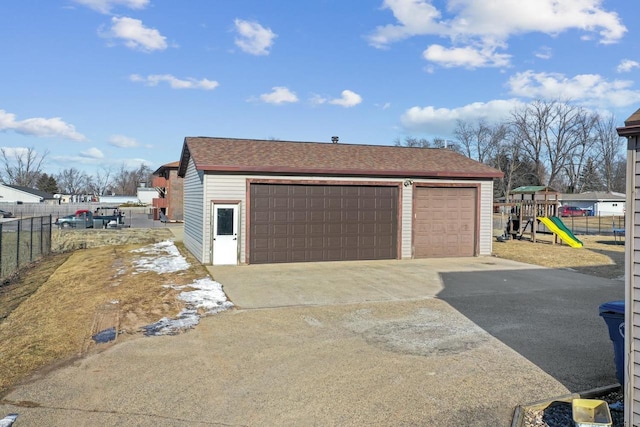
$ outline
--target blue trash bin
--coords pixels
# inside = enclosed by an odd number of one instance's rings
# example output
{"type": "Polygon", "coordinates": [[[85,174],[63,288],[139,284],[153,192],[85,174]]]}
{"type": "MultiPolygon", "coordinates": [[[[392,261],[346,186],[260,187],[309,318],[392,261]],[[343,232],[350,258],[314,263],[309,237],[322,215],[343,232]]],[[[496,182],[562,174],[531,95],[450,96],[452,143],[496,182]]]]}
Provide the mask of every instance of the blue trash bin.
{"type": "Polygon", "coordinates": [[[625,356],[624,336],[625,322],[625,300],[613,301],[601,304],[599,308],[599,314],[605,321],[609,331],[609,335],[614,347],[614,356],[617,378],[620,384],[624,386],[624,382],[625,376],[624,372],[625,356]]]}

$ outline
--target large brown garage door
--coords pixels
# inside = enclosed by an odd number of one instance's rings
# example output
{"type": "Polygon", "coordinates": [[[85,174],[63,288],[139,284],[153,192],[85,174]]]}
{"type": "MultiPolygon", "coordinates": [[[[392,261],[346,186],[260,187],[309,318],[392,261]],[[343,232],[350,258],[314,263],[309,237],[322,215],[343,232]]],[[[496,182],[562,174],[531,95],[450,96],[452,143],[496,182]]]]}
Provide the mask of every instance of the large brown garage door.
{"type": "Polygon", "coordinates": [[[250,184],[250,229],[249,233],[250,263],[306,262],[311,261],[389,259],[397,259],[397,212],[398,188],[382,186],[255,184],[250,184]]]}
{"type": "Polygon", "coordinates": [[[440,187],[440,188],[417,187],[414,202],[415,215],[414,228],[414,254],[415,258],[469,256],[474,256],[476,244],[476,222],[477,190],[473,188],[440,187]]]}

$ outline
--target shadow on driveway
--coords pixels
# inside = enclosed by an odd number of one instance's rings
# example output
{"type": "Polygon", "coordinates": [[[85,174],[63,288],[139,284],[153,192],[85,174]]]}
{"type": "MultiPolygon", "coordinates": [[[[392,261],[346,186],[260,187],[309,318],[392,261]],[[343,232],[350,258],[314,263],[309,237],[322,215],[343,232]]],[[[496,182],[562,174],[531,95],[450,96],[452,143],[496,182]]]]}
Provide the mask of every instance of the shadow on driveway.
{"type": "Polygon", "coordinates": [[[441,274],[443,289],[437,296],[473,322],[546,372],[574,393],[616,383],[613,349],[604,320],[599,315],[599,305],[606,301],[624,299],[624,282],[594,277],[563,270],[517,270],[462,272],[446,272],[441,274]]]}

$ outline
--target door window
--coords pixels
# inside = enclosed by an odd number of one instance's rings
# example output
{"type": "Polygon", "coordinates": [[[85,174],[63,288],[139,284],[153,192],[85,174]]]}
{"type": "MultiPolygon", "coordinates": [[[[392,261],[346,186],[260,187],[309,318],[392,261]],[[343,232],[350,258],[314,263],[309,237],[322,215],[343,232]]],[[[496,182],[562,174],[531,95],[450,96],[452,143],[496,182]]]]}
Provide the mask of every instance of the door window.
{"type": "Polygon", "coordinates": [[[233,220],[234,208],[217,208],[217,224],[216,235],[221,236],[229,235],[233,235],[233,220]]]}

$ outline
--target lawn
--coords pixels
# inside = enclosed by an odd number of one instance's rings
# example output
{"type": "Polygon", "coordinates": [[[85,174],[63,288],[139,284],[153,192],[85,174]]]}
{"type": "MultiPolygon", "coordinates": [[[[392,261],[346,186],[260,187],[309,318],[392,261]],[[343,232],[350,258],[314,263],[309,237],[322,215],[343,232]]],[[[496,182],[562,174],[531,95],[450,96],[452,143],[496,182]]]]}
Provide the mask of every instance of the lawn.
{"type": "Polygon", "coordinates": [[[620,279],[624,277],[625,246],[620,241],[616,241],[613,236],[593,235],[581,235],[577,236],[585,245],[581,248],[571,248],[567,244],[553,243],[553,235],[538,235],[536,244],[525,238],[521,240],[511,240],[504,242],[493,241],[493,255],[497,257],[552,268],[565,268],[593,276],[614,279],[620,279]]]}

